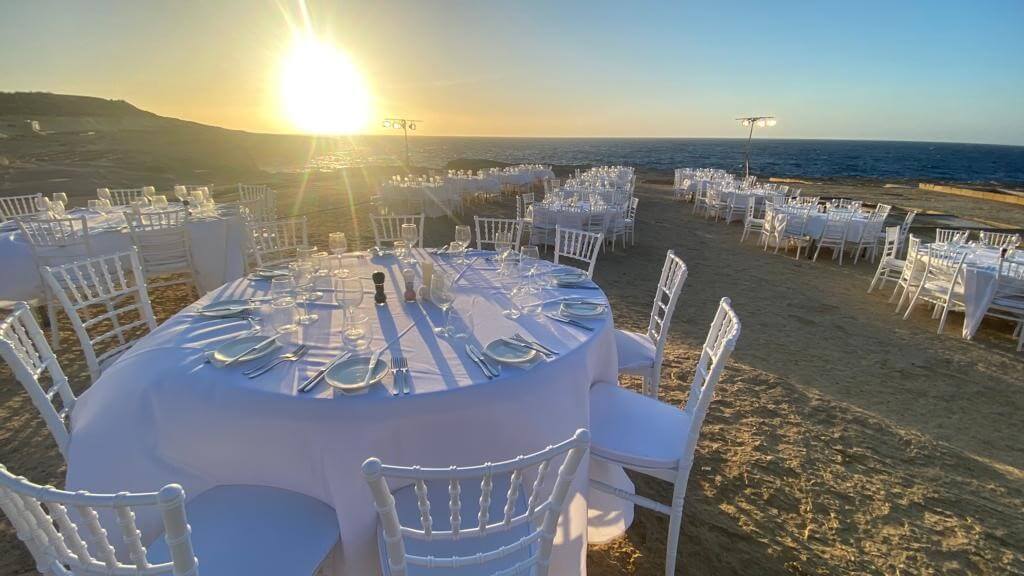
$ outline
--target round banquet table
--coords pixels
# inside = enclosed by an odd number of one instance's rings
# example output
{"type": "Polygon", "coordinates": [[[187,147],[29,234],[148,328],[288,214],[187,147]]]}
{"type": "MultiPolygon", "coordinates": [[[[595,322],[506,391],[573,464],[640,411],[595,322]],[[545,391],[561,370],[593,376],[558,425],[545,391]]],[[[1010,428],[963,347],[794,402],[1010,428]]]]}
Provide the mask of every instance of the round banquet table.
{"type": "MultiPolygon", "coordinates": [[[[239,214],[222,211],[218,215],[206,217],[190,217],[187,225],[196,280],[200,293],[204,293],[244,274],[245,259],[245,226],[239,214]]],[[[0,226],[0,262],[4,262],[5,272],[0,282],[0,302],[30,301],[39,297],[42,292],[41,280],[30,245],[13,220],[0,226]]],[[[77,207],[68,211],[68,216],[87,217],[93,255],[109,254],[127,250],[134,244],[127,230],[123,210],[105,214],[77,207]]],[[[69,260],[81,257],[81,251],[77,248],[68,250],[69,260]]]]}
{"type": "MultiPolygon", "coordinates": [[[[401,275],[394,257],[346,257],[345,266],[361,277],[379,269],[386,272],[387,305],[375,306],[369,293],[358,308],[379,320],[372,347],[377,349],[414,321],[415,327],[380,357],[390,362],[390,353],[400,351],[408,359],[412,395],[391,396],[392,376],[360,395],[335,394],[323,381],[307,394],[297,393],[298,386],[340,352],[341,309],[325,301],[308,306],[321,318],[282,342],[287,351],[300,339],[312,348],[307,356],[249,381],[240,373],[246,365],[218,368],[203,361],[206,349],[249,328],[245,321],[201,321],[190,313],[206,302],[268,294],[268,282],[242,279],[223,285],[163,324],[117,360],[79,399],[73,411],[67,489],[96,491],[153,490],[171,481],[182,484],[190,498],[218,485],[247,484],[271,486],[295,491],[324,501],[336,509],[341,535],[341,551],[332,558],[332,574],[377,574],[376,512],[359,466],[372,455],[389,464],[435,466],[468,465],[511,458],[562,441],[589,424],[589,387],[596,382],[617,382],[617,359],[611,314],[586,322],[594,328],[591,333],[538,315],[506,319],[496,270],[480,257],[459,281],[454,311],[456,322],[468,328],[468,339],[437,339],[431,328],[443,321],[440,309],[429,303],[406,303],[398,297],[401,275]],[[505,366],[500,377],[489,381],[464,352],[464,343],[483,344],[518,331],[562,353],[527,369],[505,366]]],[[[583,460],[555,540],[552,574],[586,574],[588,465],[583,460]]],[[[564,295],[604,298],[599,290],[544,290],[546,299],[564,295]]],[[[418,251],[419,259],[433,258],[437,269],[460,270],[445,258],[418,251]]],[[[140,526],[149,528],[157,519],[139,516],[140,526]]]]}
{"type": "MultiPolygon", "coordinates": [[[[815,239],[820,239],[828,220],[828,214],[814,211],[809,214],[805,227],[804,234],[815,239]]],[[[851,218],[847,232],[847,242],[856,242],[860,241],[866,225],[871,220],[869,216],[861,213],[857,213],[851,218]]],[[[794,209],[787,207],[783,207],[778,210],[788,214],[794,213],[794,209]]]]}

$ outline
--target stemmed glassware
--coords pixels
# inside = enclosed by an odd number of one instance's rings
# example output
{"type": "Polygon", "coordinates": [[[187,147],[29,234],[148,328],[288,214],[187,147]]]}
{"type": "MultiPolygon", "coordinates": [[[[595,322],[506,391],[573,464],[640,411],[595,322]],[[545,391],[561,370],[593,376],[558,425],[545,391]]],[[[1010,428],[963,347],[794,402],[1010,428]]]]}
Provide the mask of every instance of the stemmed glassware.
{"type": "Polygon", "coordinates": [[[415,248],[419,238],[418,226],[415,224],[402,224],[401,229],[401,237],[406,242],[409,249],[415,248]]]}
{"type": "Polygon", "coordinates": [[[310,324],[319,319],[318,315],[309,313],[308,307],[310,302],[314,302],[322,298],[323,294],[314,290],[314,286],[315,274],[312,263],[308,261],[300,261],[293,263],[291,268],[295,279],[296,302],[301,302],[305,305],[302,313],[297,319],[300,324],[310,324]]]}
{"type": "Polygon", "coordinates": [[[439,270],[435,270],[431,280],[430,295],[432,300],[442,311],[444,315],[444,325],[439,327],[435,327],[434,331],[438,336],[445,337],[453,335],[451,324],[450,311],[455,301],[455,295],[452,284],[452,279],[439,270]]]}
{"type": "Polygon", "coordinates": [[[349,330],[349,320],[353,309],[358,307],[362,302],[364,298],[364,292],[362,281],[358,278],[342,278],[337,280],[334,296],[336,303],[342,308],[344,321],[344,331],[349,330]]]}
{"type": "Polygon", "coordinates": [[[455,228],[455,242],[456,246],[454,247],[457,251],[457,264],[464,265],[467,263],[466,252],[471,242],[472,237],[470,227],[467,225],[457,225],[455,228]]]}

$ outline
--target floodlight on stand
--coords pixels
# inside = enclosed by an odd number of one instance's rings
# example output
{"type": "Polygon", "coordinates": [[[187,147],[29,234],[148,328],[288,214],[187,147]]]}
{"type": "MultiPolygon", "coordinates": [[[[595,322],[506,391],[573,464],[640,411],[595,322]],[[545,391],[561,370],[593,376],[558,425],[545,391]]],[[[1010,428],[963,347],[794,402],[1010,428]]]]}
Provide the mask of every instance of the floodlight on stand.
{"type": "Polygon", "coordinates": [[[753,117],[746,117],[736,118],[736,120],[740,120],[742,125],[746,127],[750,127],[745,153],[745,176],[749,177],[749,164],[750,148],[753,130],[755,125],[758,127],[768,127],[775,126],[777,122],[774,116],[757,116],[753,117]]]}
{"type": "Polygon", "coordinates": [[[386,128],[402,129],[405,137],[405,164],[408,169],[410,163],[409,159],[408,132],[410,130],[416,131],[416,122],[420,122],[420,120],[416,120],[401,118],[385,118],[383,122],[383,127],[386,128]]]}

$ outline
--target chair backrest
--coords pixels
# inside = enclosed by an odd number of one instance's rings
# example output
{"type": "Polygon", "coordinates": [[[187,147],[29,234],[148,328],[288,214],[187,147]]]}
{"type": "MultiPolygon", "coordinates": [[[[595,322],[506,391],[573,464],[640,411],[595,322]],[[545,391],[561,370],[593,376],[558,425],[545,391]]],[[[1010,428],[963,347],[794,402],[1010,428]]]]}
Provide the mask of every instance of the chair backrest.
{"type": "Polygon", "coordinates": [[[244,202],[252,200],[262,200],[268,195],[269,187],[265,185],[254,185],[239,183],[237,185],[240,201],[244,202]]]}
{"type": "Polygon", "coordinates": [[[886,262],[896,259],[896,256],[899,248],[900,240],[900,226],[890,226],[885,229],[885,240],[880,265],[885,265],[886,262]]]}
{"type": "MultiPolygon", "coordinates": [[[[731,305],[730,298],[722,298],[701,351],[701,355],[695,368],[690,393],[684,409],[690,416],[690,429],[683,452],[683,460],[692,461],[702,423],[714,394],[715,387],[740,335],[741,324],[731,305]]],[[[689,466],[680,466],[681,470],[689,471],[689,466]]]]}
{"type": "Polygon", "coordinates": [[[958,279],[962,281],[961,272],[967,253],[963,251],[957,250],[935,243],[927,246],[928,257],[926,261],[922,283],[927,283],[931,281],[949,282],[949,290],[950,294],[958,279]]]}
{"type": "Polygon", "coordinates": [[[145,197],[146,187],[125,189],[109,189],[103,188],[97,189],[97,194],[100,199],[105,199],[109,200],[112,206],[129,206],[133,203],[145,197]]]}
{"type": "Polygon", "coordinates": [[[69,437],[69,416],[76,400],[75,396],[69,385],[68,380],[29,307],[25,302],[17,302],[13,312],[0,323],[0,355],[10,367],[15,377],[26,390],[54,438],[61,453],[66,459],[69,437]],[[54,405],[59,400],[60,408],[54,405]]]}
{"type": "Polygon", "coordinates": [[[999,261],[997,282],[995,294],[997,297],[1024,298],[1024,254],[1011,250],[1001,256],[999,261]]]}
{"type": "Polygon", "coordinates": [[[951,229],[936,228],[936,233],[935,242],[944,244],[952,242],[961,243],[966,242],[970,232],[969,230],[951,229]]]}
{"type": "Polygon", "coordinates": [[[744,220],[745,223],[749,223],[755,219],[755,214],[756,202],[753,198],[749,201],[746,206],[744,220]]]}
{"type": "Polygon", "coordinates": [[[795,237],[799,238],[804,236],[807,223],[810,217],[811,212],[814,208],[809,204],[798,208],[788,211],[783,235],[789,237],[795,237]]]}
{"type": "Polygon", "coordinates": [[[600,233],[595,234],[589,232],[556,226],[555,239],[554,264],[560,263],[560,258],[565,257],[584,262],[588,265],[587,272],[588,277],[592,277],[598,254],[604,239],[604,234],[600,233]]]}
{"type": "Polygon", "coordinates": [[[465,567],[477,567],[480,574],[528,574],[547,576],[557,523],[576,472],[589,444],[589,431],[580,429],[572,438],[538,452],[502,462],[466,467],[430,468],[389,466],[374,457],[363,463],[363,473],[371,489],[383,532],[385,548],[392,576],[405,576],[410,566],[455,570],[465,567]],[[523,534],[516,542],[489,550],[479,549],[475,555],[456,556],[412,555],[406,549],[406,539],[444,544],[456,540],[464,542],[513,531],[523,534]],[[413,483],[419,509],[419,527],[403,525],[387,482],[388,477],[404,484],[413,483]],[[479,485],[479,512],[476,518],[462,519],[462,485],[479,485]],[[517,553],[526,557],[510,568],[487,570],[488,565],[517,553]],[[446,500],[448,513],[444,516],[436,514],[446,500]],[[557,466],[557,475],[551,480],[551,469],[557,466]],[[495,493],[495,483],[501,488],[495,493]]]}
{"type": "Polygon", "coordinates": [[[827,219],[820,238],[822,240],[837,240],[841,241],[845,239],[853,215],[852,212],[838,211],[832,211],[827,214],[827,219]]]}
{"type": "Polygon", "coordinates": [[[402,239],[401,234],[402,225],[407,224],[413,224],[417,225],[419,234],[418,245],[422,248],[423,242],[425,216],[422,212],[418,214],[404,215],[385,214],[383,215],[371,214],[371,221],[375,240],[375,244],[378,248],[382,248],[385,242],[394,242],[402,239]]]}
{"type": "Polygon", "coordinates": [[[490,244],[492,249],[495,243],[495,239],[498,234],[510,234],[512,239],[513,249],[518,251],[521,241],[523,226],[523,221],[518,219],[486,218],[475,216],[474,218],[477,250],[484,250],[483,244],[490,244]]]}
{"type": "Polygon", "coordinates": [[[91,238],[87,220],[84,216],[54,219],[17,219],[23,236],[27,239],[45,290],[49,294],[49,289],[42,272],[44,267],[61,264],[92,256],[91,238]]]}
{"type": "Polygon", "coordinates": [[[82,346],[92,381],[96,380],[108,362],[129,348],[135,341],[157,327],[136,249],[128,251],[81,260],[59,266],[43,268],[43,274],[50,288],[57,296],[69,318],[82,346]]]}
{"type": "Polygon", "coordinates": [[[656,347],[656,357],[655,366],[660,365],[660,361],[667,338],[668,329],[684,283],[688,274],[688,269],[683,260],[676,256],[672,250],[668,250],[658,284],[647,331],[647,335],[654,343],[656,347]]]}
{"type": "Polygon", "coordinates": [[[892,207],[890,205],[882,204],[877,204],[875,210],[873,214],[876,217],[880,217],[883,221],[887,217],[890,212],[892,207]]]}
{"type": "Polygon", "coordinates": [[[628,213],[626,218],[630,220],[635,220],[636,213],[638,205],[638,198],[633,196],[630,200],[628,213]]]}
{"type": "Polygon", "coordinates": [[[308,231],[306,217],[298,217],[269,221],[249,221],[250,231],[251,251],[258,267],[269,266],[293,260],[297,257],[297,249],[301,247],[308,247],[308,231]]]}
{"type": "Polygon", "coordinates": [[[91,494],[83,491],[74,493],[34,484],[23,477],[16,477],[0,464],[0,507],[10,520],[19,539],[26,545],[36,562],[36,567],[45,575],[102,576],[116,574],[185,576],[196,574],[197,560],[194,554],[184,506],[185,496],[182,487],[171,483],[155,493],[91,494]],[[148,508],[162,517],[163,535],[170,554],[170,562],[149,564],[144,543],[147,539],[135,522],[136,513],[149,512],[148,508]],[[110,542],[110,535],[104,526],[114,530],[116,525],[124,549],[119,552],[110,542]],[[101,516],[110,520],[101,523],[101,516]]]}
{"type": "Polygon", "coordinates": [[[38,194],[8,196],[0,197],[0,221],[4,221],[10,219],[22,216],[37,214],[40,210],[37,203],[43,194],[38,194]]]}
{"type": "Polygon", "coordinates": [[[1019,233],[1002,233],[986,231],[980,232],[980,242],[988,246],[1014,248],[1020,243],[1021,237],[1019,233]]]}
{"type": "Polygon", "coordinates": [[[170,271],[192,270],[191,253],[187,225],[189,212],[183,208],[164,211],[133,213],[128,215],[127,222],[134,244],[137,249],[143,269],[147,276],[170,271]]]}

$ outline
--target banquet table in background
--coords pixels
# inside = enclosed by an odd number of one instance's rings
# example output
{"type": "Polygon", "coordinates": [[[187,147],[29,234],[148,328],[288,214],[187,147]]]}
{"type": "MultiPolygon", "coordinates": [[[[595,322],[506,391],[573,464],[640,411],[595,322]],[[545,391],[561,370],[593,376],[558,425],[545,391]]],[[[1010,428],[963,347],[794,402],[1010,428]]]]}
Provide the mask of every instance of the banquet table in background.
{"type": "MultiPolygon", "coordinates": [[[[217,485],[252,484],[289,489],[325,501],[336,509],[343,546],[334,566],[335,574],[377,574],[376,513],[359,465],[372,455],[389,464],[447,466],[495,461],[542,449],[589,425],[588,393],[592,383],[617,381],[616,347],[610,312],[591,322],[592,333],[536,315],[510,320],[502,316],[503,296],[496,288],[503,282],[483,258],[460,279],[455,306],[457,321],[468,328],[468,340],[437,339],[431,327],[443,321],[440,311],[430,303],[405,303],[400,297],[401,274],[393,257],[345,258],[346,266],[362,277],[377,269],[386,271],[387,305],[377,307],[368,295],[359,309],[380,321],[373,345],[378,348],[413,321],[416,327],[389,349],[402,352],[410,367],[412,395],[391,396],[391,377],[362,395],[334,395],[323,382],[309,394],[296,394],[296,387],[339,352],[340,309],[326,302],[309,306],[321,319],[302,328],[299,338],[312,349],[303,361],[278,367],[258,379],[245,379],[236,368],[217,368],[204,362],[204,350],[220,339],[240,333],[246,322],[193,322],[194,304],[139,342],[80,397],[73,413],[67,487],[94,491],[151,490],[170,482],[181,483],[191,497],[217,485]],[[464,352],[464,343],[483,344],[519,331],[562,353],[527,370],[505,365],[501,377],[489,381],[464,352]]],[[[587,462],[583,462],[556,537],[552,574],[584,574],[587,539],[587,462]]],[[[241,278],[209,294],[201,302],[268,294],[268,284],[241,278]]],[[[419,252],[420,259],[433,258],[440,269],[457,269],[446,259],[419,252]]],[[[562,293],[602,298],[598,290],[558,290],[562,293]]]]}
{"type": "MultiPolygon", "coordinates": [[[[815,239],[820,239],[828,219],[828,214],[819,212],[813,211],[809,214],[804,231],[805,235],[815,239]]],[[[858,212],[854,215],[850,221],[846,237],[848,242],[859,242],[866,226],[870,220],[870,215],[858,212]]],[[[777,211],[792,214],[799,210],[799,207],[786,205],[778,207],[777,211]]]]}
{"type": "Polygon", "coordinates": [[[601,231],[608,237],[614,232],[616,225],[621,223],[624,216],[622,209],[610,206],[574,206],[546,203],[535,203],[527,211],[528,217],[535,223],[535,227],[540,228],[546,223],[547,227],[553,229],[555,226],[579,230],[589,230],[589,222],[592,217],[601,218],[603,222],[601,231]]]}
{"type": "MultiPolygon", "coordinates": [[[[187,223],[193,262],[197,275],[196,280],[200,293],[204,293],[244,274],[246,246],[245,225],[240,215],[226,206],[217,216],[191,217],[187,223]]],[[[41,279],[29,243],[20,230],[10,228],[16,224],[12,221],[0,230],[0,260],[4,265],[4,273],[0,282],[0,302],[29,301],[38,298],[42,291],[41,279]]],[[[68,211],[68,216],[85,216],[88,220],[91,248],[96,255],[120,252],[132,247],[132,239],[125,225],[125,214],[121,211],[105,214],[87,209],[78,208],[68,211]]],[[[74,251],[68,255],[78,255],[80,251],[74,251]]]]}

